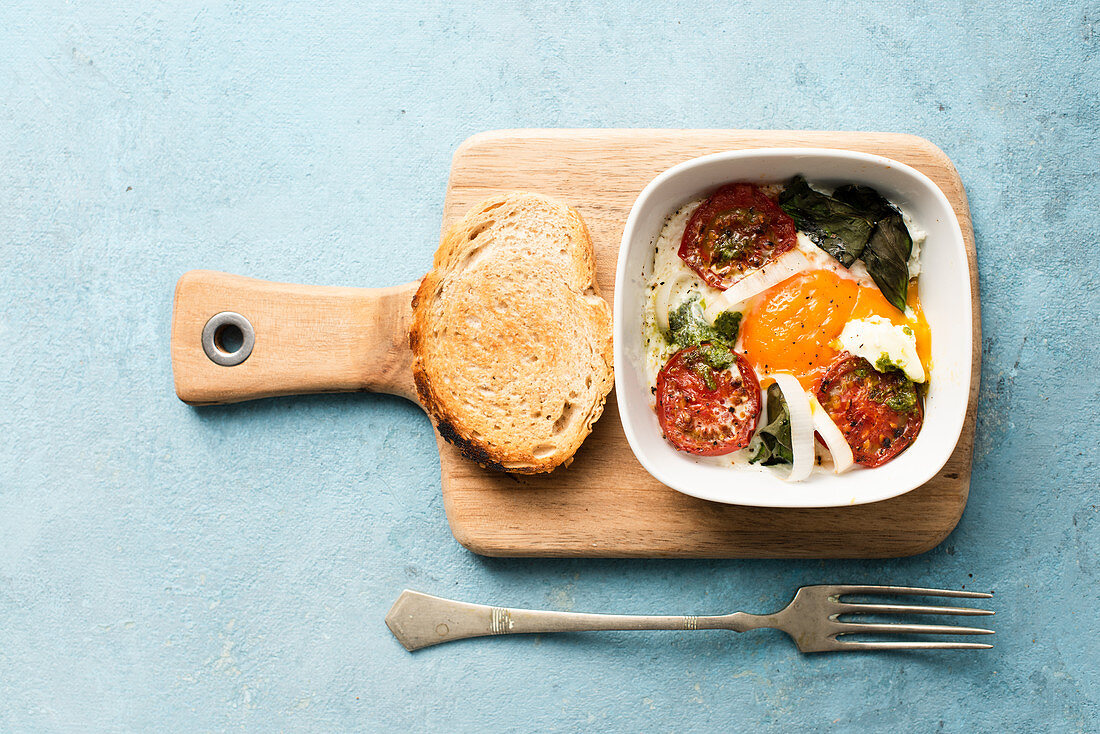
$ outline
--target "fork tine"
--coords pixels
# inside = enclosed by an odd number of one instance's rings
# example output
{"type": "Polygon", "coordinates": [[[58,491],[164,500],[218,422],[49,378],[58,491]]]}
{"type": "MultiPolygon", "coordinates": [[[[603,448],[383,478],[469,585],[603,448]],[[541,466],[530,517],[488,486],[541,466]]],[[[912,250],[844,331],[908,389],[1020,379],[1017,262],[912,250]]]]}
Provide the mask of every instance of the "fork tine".
{"type": "Polygon", "coordinates": [[[919,650],[942,649],[991,649],[993,645],[982,643],[960,642],[928,642],[924,641],[906,642],[867,642],[859,641],[847,642],[838,640],[837,650],[843,651],[868,650],[919,650]]]}
{"type": "Polygon", "coordinates": [[[936,635],[978,635],[995,634],[993,630],[981,628],[947,625],[901,624],[883,623],[841,623],[841,635],[854,634],[907,634],[905,633],[936,635]]]}
{"type": "Polygon", "coordinates": [[[842,614],[927,614],[948,615],[981,616],[993,615],[994,611],[965,607],[931,606],[897,605],[861,603],[837,602],[842,614]]]}
{"type": "Polygon", "coordinates": [[[987,593],[961,590],[947,590],[912,587],[905,587],[874,585],[837,585],[833,587],[839,595],[866,594],[895,595],[918,595],[965,598],[992,598],[992,594],[987,593]]]}

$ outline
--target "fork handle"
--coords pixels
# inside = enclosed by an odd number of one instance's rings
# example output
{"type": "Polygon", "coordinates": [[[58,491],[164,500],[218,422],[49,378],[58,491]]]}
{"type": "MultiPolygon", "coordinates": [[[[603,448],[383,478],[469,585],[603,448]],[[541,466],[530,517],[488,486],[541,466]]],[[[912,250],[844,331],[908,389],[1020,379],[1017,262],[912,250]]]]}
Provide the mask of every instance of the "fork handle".
{"type": "Polygon", "coordinates": [[[509,634],[613,630],[679,630],[724,629],[742,631],[756,626],[749,621],[754,615],[739,613],[717,616],[643,616],[578,613],[504,608],[449,600],[405,589],[386,616],[386,624],[404,647],[410,651],[449,641],[473,637],[509,634]]]}

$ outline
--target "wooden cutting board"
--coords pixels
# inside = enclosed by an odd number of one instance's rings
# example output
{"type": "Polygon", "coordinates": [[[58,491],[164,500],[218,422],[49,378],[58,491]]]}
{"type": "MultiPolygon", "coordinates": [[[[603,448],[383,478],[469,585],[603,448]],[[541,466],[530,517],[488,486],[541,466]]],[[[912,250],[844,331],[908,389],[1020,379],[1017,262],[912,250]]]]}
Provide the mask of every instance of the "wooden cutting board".
{"type": "MultiPolygon", "coordinates": [[[[557,197],[575,207],[585,219],[595,244],[599,285],[608,301],[613,300],[616,257],[627,214],[640,191],[658,172],[690,158],[719,151],[763,147],[826,147],[871,152],[904,162],[928,175],[950,199],[960,222],[967,248],[973,296],[974,354],[968,417],[953,455],[934,480],[900,497],[874,504],[830,509],[772,509],[720,505],[682,495],[654,480],[635,459],[624,437],[613,393],[602,416],[570,467],[544,476],[512,476],[481,470],[439,438],[445,512],[456,540],[476,553],[498,556],[681,557],[893,557],[921,553],[940,543],[958,523],[968,497],[980,363],[980,316],[974,240],[966,197],[960,178],[945,154],[923,138],[891,133],[693,130],[517,130],[483,133],[466,140],[454,154],[443,219],[444,230],[477,201],[504,190],[528,190],[557,197]]],[[[330,288],[279,284],[195,270],[181,278],[176,292],[172,352],[177,394],[189,403],[213,403],[292,393],[363,389],[395,393],[415,400],[406,335],[416,283],[385,289],[330,288]],[[254,351],[244,363],[228,369],[211,363],[197,339],[209,318],[220,310],[244,314],[257,332],[254,351]]]]}

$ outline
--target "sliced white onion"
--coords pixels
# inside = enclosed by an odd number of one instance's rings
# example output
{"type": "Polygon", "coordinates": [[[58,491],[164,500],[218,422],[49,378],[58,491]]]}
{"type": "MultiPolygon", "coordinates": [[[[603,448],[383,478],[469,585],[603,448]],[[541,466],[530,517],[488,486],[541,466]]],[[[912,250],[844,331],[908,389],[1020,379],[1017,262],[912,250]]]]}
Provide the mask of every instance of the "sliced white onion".
{"type": "Polygon", "coordinates": [[[790,414],[791,440],[793,459],[792,468],[786,481],[800,481],[808,477],[815,463],[814,443],[814,424],[808,397],[798,381],[793,375],[782,373],[768,375],[775,380],[782,392],[790,414]]]}
{"type": "Polygon", "coordinates": [[[693,276],[685,272],[681,272],[666,279],[662,285],[657,290],[655,302],[655,316],[656,324],[662,332],[666,332],[670,329],[669,316],[672,307],[672,297],[684,283],[693,280],[693,276]]]}
{"type": "Polygon", "coordinates": [[[854,463],[853,453],[842,433],[820,403],[812,394],[809,398],[814,428],[823,440],[832,457],[835,474],[843,473],[852,467],[854,463]]]}
{"type": "Polygon", "coordinates": [[[794,249],[759,268],[728,288],[719,296],[706,306],[705,316],[711,323],[720,314],[734,306],[811,267],[811,262],[801,251],[794,249]]]}

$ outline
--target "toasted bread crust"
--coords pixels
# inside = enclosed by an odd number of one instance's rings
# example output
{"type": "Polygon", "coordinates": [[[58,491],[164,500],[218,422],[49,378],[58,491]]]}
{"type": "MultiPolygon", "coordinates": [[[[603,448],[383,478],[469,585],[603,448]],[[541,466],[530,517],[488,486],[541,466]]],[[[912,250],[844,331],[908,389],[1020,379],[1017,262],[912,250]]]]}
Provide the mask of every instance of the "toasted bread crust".
{"type": "Polygon", "coordinates": [[[595,260],[589,233],[578,213],[565,205],[537,194],[511,193],[483,201],[444,234],[430,273],[424,278],[413,300],[414,317],[410,337],[417,394],[442,436],[467,457],[487,468],[522,474],[542,473],[568,463],[600,415],[613,382],[611,314],[595,283],[595,260]]]}

